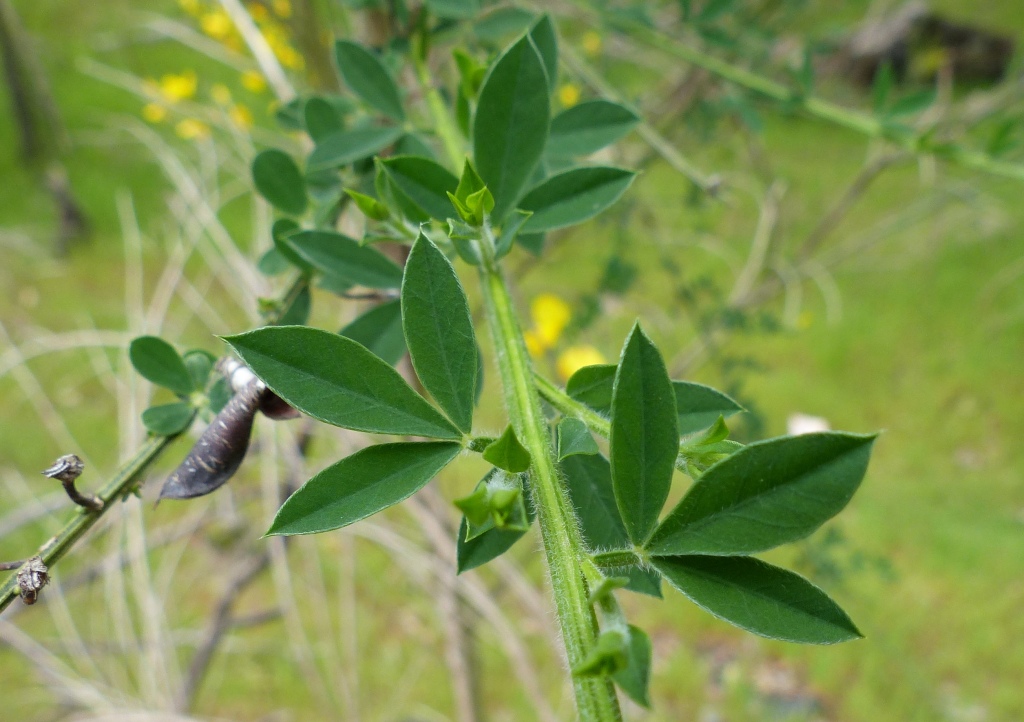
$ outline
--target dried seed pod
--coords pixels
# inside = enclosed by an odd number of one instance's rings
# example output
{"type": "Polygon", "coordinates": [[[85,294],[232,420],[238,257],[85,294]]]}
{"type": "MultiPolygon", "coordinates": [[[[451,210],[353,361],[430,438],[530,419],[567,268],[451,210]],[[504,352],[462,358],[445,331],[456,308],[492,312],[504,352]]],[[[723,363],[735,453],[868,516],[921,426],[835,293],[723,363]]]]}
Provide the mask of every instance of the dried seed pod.
{"type": "Polygon", "coordinates": [[[246,453],[255,416],[259,408],[259,400],[266,387],[254,377],[249,384],[237,392],[215,417],[179,467],[168,478],[161,491],[160,498],[187,499],[209,494],[227,482],[240,466],[246,453]]]}
{"type": "Polygon", "coordinates": [[[41,473],[45,476],[57,479],[65,483],[70,483],[75,481],[82,473],[84,469],[84,462],[76,455],[72,454],[68,454],[58,458],[52,465],[41,473]]]}
{"type": "Polygon", "coordinates": [[[48,569],[39,556],[35,556],[27,561],[17,574],[17,581],[21,598],[26,605],[31,605],[36,602],[40,591],[49,581],[48,569]]]}
{"type": "Polygon", "coordinates": [[[267,417],[276,420],[284,420],[297,417],[301,414],[275,393],[266,387],[244,363],[234,357],[226,357],[219,360],[216,368],[228,381],[233,391],[238,392],[252,383],[258,383],[263,390],[259,402],[259,410],[267,417]]]}

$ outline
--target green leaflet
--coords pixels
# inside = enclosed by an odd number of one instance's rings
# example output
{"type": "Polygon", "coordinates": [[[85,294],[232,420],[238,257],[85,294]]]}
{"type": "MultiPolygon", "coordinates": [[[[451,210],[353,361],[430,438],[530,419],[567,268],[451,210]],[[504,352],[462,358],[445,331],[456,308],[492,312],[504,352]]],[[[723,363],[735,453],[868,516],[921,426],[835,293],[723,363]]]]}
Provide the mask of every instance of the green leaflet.
{"type": "Polygon", "coordinates": [[[584,422],[575,418],[562,418],[557,427],[557,448],[559,461],[569,456],[579,454],[599,454],[599,449],[589,430],[584,422]]]}
{"type": "Polygon", "coordinates": [[[575,105],[554,117],[552,121],[546,154],[559,158],[589,155],[615,142],[627,134],[640,122],[640,118],[634,112],[622,105],[605,100],[592,100],[575,105]]]}
{"type": "Polygon", "coordinates": [[[651,704],[649,697],[649,684],[652,654],[652,645],[649,637],[641,628],[629,624],[629,642],[627,648],[627,664],[625,668],[613,673],[612,677],[616,684],[636,703],[646,708],[650,708],[651,704]]]}
{"type": "MultiPolygon", "coordinates": [[[[602,455],[573,455],[560,460],[559,467],[565,479],[573,507],[579,519],[584,540],[590,550],[610,550],[630,547],[629,539],[617,507],[613,490],[609,463],[602,455]]],[[[623,573],[631,579],[627,587],[631,590],[660,598],[660,578],[657,573],[632,566],[623,573]]]]}
{"type": "Polygon", "coordinates": [[[129,358],[136,371],[146,379],[153,383],[166,388],[182,396],[186,396],[194,390],[192,377],[182,358],[170,344],[156,336],[143,336],[132,340],[129,349],[129,358]]]}
{"type": "Polygon", "coordinates": [[[192,381],[194,390],[202,391],[206,388],[209,378],[217,359],[210,353],[204,350],[198,349],[194,349],[185,353],[182,360],[188,371],[192,381]]]}
{"type": "Polygon", "coordinates": [[[548,178],[528,193],[519,204],[522,209],[533,213],[521,229],[525,234],[552,230],[580,223],[597,215],[616,201],[630,185],[635,177],[635,172],[611,167],[586,167],[571,169],[548,178]]]}
{"type": "Polygon", "coordinates": [[[254,183],[259,193],[274,206],[290,215],[301,215],[307,207],[306,186],[302,174],[292,158],[281,150],[271,149],[262,152],[256,156],[252,164],[252,172],[254,183]]]}
{"type": "Polygon", "coordinates": [[[448,197],[449,192],[455,193],[460,180],[444,167],[427,158],[411,156],[401,156],[383,160],[381,164],[390,181],[429,217],[443,221],[454,215],[454,209],[448,197]]]}
{"type": "Polygon", "coordinates": [[[425,485],[460,453],[461,445],[449,442],[422,442],[383,444],[365,448],[325,469],[313,477],[286,500],[276,515],[267,535],[290,535],[318,533],[343,527],[372,515],[406,499],[425,485]]]}
{"type": "MultiPolygon", "coordinates": [[[[457,546],[457,570],[458,574],[483,565],[504,553],[514,545],[526,532],[521,530],[493,528],[467,541],[468,523],[464,516],[459,527],[457,546]]],[[[531,507],[527,504],[528,516],[532,519],[531,507]]]]}
{"type": "Polygon", "coordinates": [[[556,30],[550,15],[544,14],[537,21],[530,30],[529,35],[533,41],[542,60],[548,82],[549,91],[553,92],[557,86],[558,70],[558,47],[556,30]]]}
{"type": "Polygon", "coordinates": [[[490,463],[499,468],[512,473],[519,473],[526,472],[531,466],[531,457],[527,449],[523,447],[516,436],[512,426],[508,425],[502,435],[483,451],[483,458],[490,463]]]}
{"type": "Polygon", "coordinates": [[[526,34],[500,56],[490,71],[481,89],[473,126],[473,145],[476,168],[495,200],[494,223],[500,223],[508,212],[513,209],[541,157],[548,134],[550,109],[547,77],[542,60],[530,36],[526,34]]]}
{"type": "Polygon", "coordinates": [[[344,327],[339,333],[361,344],[392,366],[398,363],[406,351],[405,337],[402,328],[402,320],[400,300],[397,299],[375,306],[344,327]]]}
{"type": "Polygon", "coordinates": [[[478,372],[475,331],[464,291],[450,262],[422,232],[414,243],[406,264],[401,299],[404,332],[414,367],[421,382],[459,429],[467,433],[471,432],[475,392],[478,372]]]}
{"type": "Polygon", "coordinates": [[[146,409],[142,414],[142,421],[147,430],[155,434],[168,436],[178,433],[187,428],[194,416],[196,410],[189,404],[182,401],[170,404],[155,406],[146,409]]]}
{"type": "Polygon", "coordinates": [[[363,246],[354,240],[339,233],[327,231],[300,231],[289,236],[283,242],[316,270],[347,282],[373,288],[398,288],[402,282],[402,269],[378,250],[369,246],[363,246]]]}
{"type": "Polygon", "coordinates": [[[340,40],[335,43],[335,57],[338,68],[345,82],[364,102],[398,122],[404,121],[405,115],[398,87],[387,68],[376,55],[359,44],[349,41],[340,40]]]}
{"type": "MultiPolygon", "coordinates": [[[[744,409],[738,403],[723,393],[705,385],[683,381],[672,381],[676,402],[679,434],[684,435],[698,432],[714,424],[720,416],[727,418],[744,409]]],[[[573,398],[604,414],[610,413],[611,408],[612,390],[616,368],[614,365],[595,365],[579,369],[567,382],[566,391],[573,398]]]]}
{"type": "Polygon", "coordinates": [[[439,17],[447,19],[467,19],[475,17],[480,9],[480,5],[479,0],[425,0],[426,6],[435,14],[439,17]]]}
{"type": "Polygon", "coordinates": [[[749,557],[676,556],[652,559],[652,563],[674,587],[711,614],[739,627],[765,637],[787,641],[812,644],[831,644],[851,640],[862,636],[845,612],[821,590],[797,574],[749,557]]]}
{"type": "Polygon", "coordinates": [[[754,443],[738,451],[709,468],[693,486],[657,529],[648,546],[652,554],[665,555],[690,554],[733,555],[754,553],[806,537],[843,508],[857,489],[865,473],[875,436],[835,432],[825,432],[773,439],[754,443]]]}
{"type": "Polygon", "coordinates": [[[668,495],[679,444],[674,393],[661,354],[636,324],[625,343],[616,375],[613,393],[610,444],[611,473],[616,502],[630,538],[636,545],[645,543],[653,531],[668,495]]]}
{"type": "Polygon", "coordinates": [[[333,133],[343,130],[342,120],[335,106],[323,98],[314,96],[306,100],[303,110],[306,130],[312,140],[316,142],[333,133]]]}
{"type": "Polygon", "coordinates": [[[463,435],[410,387],[397,371],[357,342],[328,332],[300,326],[264,328],[225,338],[252,370],[276,393],[296,408],[313,417],[340,427],[369,432],[457,440],[463,435]]]}
{"type": "Polygon", "coordinates": [[[404,132],[400,127],[374,127],[340,131],[326,136],[318,141],[307,162],[307,172],[311,173],[323,170],[337,169],[376,154],[399,139],[404,132]]]}

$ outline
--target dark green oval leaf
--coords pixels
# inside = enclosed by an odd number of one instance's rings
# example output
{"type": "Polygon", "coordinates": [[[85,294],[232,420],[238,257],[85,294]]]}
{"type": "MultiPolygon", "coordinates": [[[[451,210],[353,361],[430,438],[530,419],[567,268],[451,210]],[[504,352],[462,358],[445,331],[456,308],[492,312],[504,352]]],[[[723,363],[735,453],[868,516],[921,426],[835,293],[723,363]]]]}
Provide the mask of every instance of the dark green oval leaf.
{"type": "Polygon", "coordinates": [[[556,29],[550,15],[544,13],[530,29],[529,34],[535,45],[542,60],[548,82],[549,91],[553,92],[557,84],[558,70],[558,49],[556,29]]]}
{"type": "Polygon", "coordinates": [[[615,142],[627,134],[640,122],[640,118],[634,112],[622,105],[605,100],[592,100],[575,105],[559,114],[552,120],[546,153],[555,157],[567,157],[589,155],[615,142]]]}
{"type": "Polygon", "coordinates": [[[350,41],[340,40],[335,43],[335,58],[343,79],[352,91],[370,106],[397,121],[404,121],[405,115],[398,87],[387,68],[376,55],[359,44],[350,41]]]}
{"type": "Polygon", "coordinates": [[[307,163],[307,172],[313,173],[319,171],[339,168],[374,155],[393,143],[404,133],[400,127],[373,127],[333,133],[322,138],[309,156],[307,163]]]}
{"type": "MultiPolygon", "coordinates": [[[[585,543],[590,550],[609,550],[626,548],[631,545],[616,504],[612,484],[609,463],[602,455],[571,455],[559,461],[559,467],[566,482],[571,501],[580,523],[585,543]]],[[[660,574],[637,567],[630,567],[622,573],[630,579],[627,589],[660,598],[660,574]]]]}
{"type": "MultiPolygon", "coordinates": [[[[676,401],[679,435],[692,434],[707,428],[715,423],[720,416],[727,418],[743,410],[742,406],[725,394],[705,385],[686,381],[672,381],[676,401]]],[[[582,367],[567,382],[566,391],[573,398],[604,414],[610,413],[611,407],[612,390],[616,368],[613,364],[582,367]]]]}
{"type": "Polygon", "coordinates": [[[641,545],[649,538],[668,495],[679,444],[674,394],[661,354],[636,324],[626,341],[616,375],[613,393],[610,444],[611,475],[617,504],[631,541],[641,545]]]}
{"type": "Polygon", "coordinates": [[[652,644],[647,634],[641,629],[633,625],[629,625],[630,638],[628,647],[627,657],[628,661],[626,667],[612,675],[613,680],[634,702],[649,709],[651,705],[648,693],[652,654],[652,644]]]}
{"type": "Polygon", "coordinates": [[[462,447],[458,443],[424,442],[383,444],[365,448],[321,471],[288,498],[277,513],[267,535],[291,535],[319,533],[343,527],[370,516],[404,500],[424,486],[460,453],[462,447]]]}
{"type": "Polygon", "coordinates": [[[284,243],[317,270],[328,275],[338,277],[350,283],[373,288],[398,288],[402,282],[402,269],[374,247],[361,245],[356,241],[344,235],[328,231],[303,231],[290,235],[284,243]]]}
{"type": "Polygon", "coordinates": [[[199,391],[205,390],[211,373],[217,360],[211,353],[201,349],[194,349],[185,353],[183,357],[183,362],[188,370],[192,380],[194,390],[199,391]]]}
{"type": "Polygon", "coordinates": [[[132,340],[129,349],[129,357],[133,366],[140,375],[151,382],[168,389],[179,395],[186,396],[193,390],[192,377],[182,358],[174,348],[164,340],[154,336],[143,336],[132,340]]]}
{"type": "Polygon", "coordinates": [[[652,563],[674,587],[706,611],[730,623],[764,637],[794,642],[814,644],[831,644],[851,640],[862,636],[845,612],[821,590],[799,575],[750,557],[677,556],[653,559],[652,563]]]}
{"type": "Polygon", "coordinates": [[[343,130],[343,122],[334,105],[322,98],[314,96],[306,101],[304,108],[305,128],[311,139],[316,142],[329,135],[343,130]]]}
{"type": "Polygon", "coordinates": [[[534,233],[556,229],[580,223],[597,215],[616,201],[629,186],[636,176],[632,171],[609,167],[588,167],[571,169],[548,178],[529,192],[519,204],[522,209],[534,213],[523,225],[523,233],[534,233]]]}
{"type": "Polygon", "coordinates": [[[353,339],[361,344],[392,366],[398,363],[406,351],[405,337],[403,332],[400,300],[396,299],[374,307],[347,325],[340,331],[340,335],[353,339]]]}
{"type": "Polygon", "coordinates": [[[252,370],[276,393],[296,408],[313,417],[336,426],[369,432],[446,439],[461,439],[461,433],[411,388],[398,372],[359,343],[325,331],[301,326],[268,327],[225,338],[252,370]]]}
{"type": "Polygon", "coordinates": [[[598,454],[600,451],[588,428],[584,422],[575,418],[562,418],[557,427],[557,448],[559,461],[569,456],[579,454],[598,454]]]}
{"type": "Polygon", "coordinates": [[[403,326],[413,365],[421,382],[456,425],[467,433],[471,431],[477,372],[476,342],[474,328],[465,294],[451,263],[427,237],[421,233],[413,246],[407,261],[401,295],[403,326]]]}
{"type": "Polygon", "coordinates": [[[660,525],[649,545],[651,553],[664,555],[691,554],[732,555],[755,553],[806,537],[846,506],[864,476],[875,436],[831,432],[772,439],[751,444],[710,467],[660,525]]]}
{"type": "Polygon", "coordinates": [[[142,414],[142,421],[147,430],[158,435],[170,436],[178,433],[187,428],[194,416],[195,410],[189,403],[177,402],[170,404],[155,406],[146,409],[142,414]]]}
{"type": "Polygon", "coordinates": [[[255,185],[260,194],[273,205],[282,211],[291,215],[301,215],[307,207],[307,199],[305,182],[299,169],[292,158],[281,150],[271,149],[262,152],[255,157],[252,166],[252,173],[255,185]]]}
{"type": "Polygon", "coordinates": [[[494,219],[497,224],[514,208],[542,153],[548,134],[550,107],[547,79],[542,60],[530,36],[526,35],[509,48],[495,63],[482,86],[473,126],[473,145],[476,168],[495,199],[494,219]]]}
{"type": "MultiPolygon", "coordinates": [[[[482,565],[490,561],[504,553],[514,545],[526,532],[518,529],[508,529],[492,528],[471,539],[467,539],[468,531],[468,522],[464,516],[459,527],[457,546],[457,570],[459,574],[482,565]]],[[[532,520],[531,507],[527,505],[528,516],[532,520]]]]}
{"type": "Polygon", "coordinates": [[[449,192],[455,193],[460,180],[444,167],[427,158],[411,156],[390,158],[383,161],[382,165],[390,181],[424,212],[429,217],[442,221],[454,215],[454,209],[448,197],[449,192]]]}
{"type": "Polygon", "coordinates": [[[512,35],[517,35],[525,31],[535,18],[535,14],[518,7],[500,7],[487,13],[474,23],[473,30],[477,37],[485,43],[497,44],[512,35]]]}
{"type": "Polygon", "coordinates": [[[508,425],[500,438],[486,447],[483,453],[483,458],[490,463],[499,468],[512,473],[519,473],[526,472],[531,466],[531,456],[518,440],[511,425],[508,425]]]}

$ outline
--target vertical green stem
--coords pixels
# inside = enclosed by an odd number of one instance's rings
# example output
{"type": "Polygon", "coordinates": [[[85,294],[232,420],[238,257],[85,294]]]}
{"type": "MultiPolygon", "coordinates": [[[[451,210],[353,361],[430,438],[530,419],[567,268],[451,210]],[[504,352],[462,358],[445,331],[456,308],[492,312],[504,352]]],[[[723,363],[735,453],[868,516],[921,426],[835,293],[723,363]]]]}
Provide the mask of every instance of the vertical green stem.
{"type": "MultiPolygon", "coordinates": [[[[557,474],[548,426],[543,415],[521,329],[503,277],[497,268],[481,268],[481,278],[485,309],[494,342],[510,420],[517,435],[532,456],[531,489],[540,528],[561,630],[570,669],[582,662],[595,640],[597,633],[596,619],[588,602],[588,590],[581,565],[585,552],[579,527],[566,492],[557,474]]],[[[584,722],[619,722],[621,715],[613,686],[608,678],[574,677],[573,682],[579,716],[584,722]]]]}

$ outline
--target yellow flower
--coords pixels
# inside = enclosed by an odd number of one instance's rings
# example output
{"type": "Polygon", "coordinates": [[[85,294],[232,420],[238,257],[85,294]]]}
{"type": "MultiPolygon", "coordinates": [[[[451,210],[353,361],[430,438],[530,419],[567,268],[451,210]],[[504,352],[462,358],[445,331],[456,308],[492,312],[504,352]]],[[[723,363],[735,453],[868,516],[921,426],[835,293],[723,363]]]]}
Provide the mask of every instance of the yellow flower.
{"type": "Polygon", "coordinates": [[[558,88],[558,97],[561,104],[565,109],[573,106],[578,103],[581,95],[580,87],[572,83],[565,83],[558,88]]]}
{"type": "Polygon", "coordinates": [[[799,315],[796,322],[797,329],[805,330],[811,327],[814,321],[814,314],[809,310],[803,310],[799,315]]]}
{"type": "Polygon", "coordinates": [[[542,357],[547,348],[536,333],[531,330],[524,331],[524,341],[528,352],[532,358],[538,359],[542,357]]]}
{"type": "Polygon", "coordinates": [[[274,52],[283,66],[292,70],[301,70],[304,66],[304,60],[301,55],[292,47],[287,45],[283,45],[274,52]]]}
{"type": "Polygon", "coordinates": [[[167,115],[167,110],[165,106],[157,103],[147,103],[142,109],[142,116],[146,121],[154,124],[163,121],[167,115]]]}
{"type": "Polygon", "coordinates": [[[582,47],[585,53],[592,57],[599,55],[602,49],[603,41],[601,35],[595,31],[591,30],[586,32],[583,36],[581,41],[582,47]]]}
{"type": "Polygon", "coordinates": [[[280,18],[289,18],[292,13],[292,8],[290,0],[273,0],[272,5],[274,11],[280,18]]]}
{"type": "Polygon", "coordinates": [[[208,137],[210,133],[209,126],[199,120],[192,118],[185,118],[175,125],[175,131],[179,137],[187,140],[191,140],[208,137]]]}
{"type": "Polygon", "coordinates": [[[268,16],[268,12],[265,6],[257,2],[248,4],[247,8],[250,15],[257,23],[265,21],[268,16]]]}
{"type": "Polygon", "coordinates": [[[241,77],[241,83],[246,89],[254,93],[262,92],[266,87],[266,82],[263,76],[257,71],[251,70],[243,73],[241,77]]]}
{"type": "Polygon", "coordinates": [[[570,347],[560,354],[556,362],[558,373],[562,379],[566,380],[582,367],[605,363],[605,358],[595,347],[587,345],[570,347]]]}
{"type": "Polygon", "coordinates": [[[206,34],[213,38],[221,40],[225,38],[233,32],[234,26],[230,17],[223,9],[219,9],[203,14],[200,20],[200,27],[206,34]]]}
{"type": "Polygon", "coordinates": [[[230,90],[227,86],[222,83],[214,84],[209,92],[213,100],[219,105],[225,106],[231,103],[232,98],[230,90]]]}
{"type": "Polygon", "coordinates": [[[251,111],[243,105],[236,104],[229,110],[229,116],[234,123],[241,128],[247,130],[253,126],[253,117],[251,111]]]}
{"type": "Polygon", "coordinates": [[[191,98],[195,95],[197,87],[197,77],[194,71],[189,70],[181,74],[176,75],[172,74],[167,74],[162,77],[159,86],[159,90],[162,97],[167,101],[172,103],[191,98]]]}
{"type": "Polygon", "coordinates": [[[571,309],[565,301],[556,295],[545,293],[534,298],[531,304],[531,316],[534,324],[534,328],[540,342],[547,348],[554,346],[571,319],[571,309]]]}
{"type": "Polygon", "coordinates": [[[179,6],[187,13],[194,16],[198,15],[201,11],[201,3],[197,0],[178,0],[179,6]]]}

